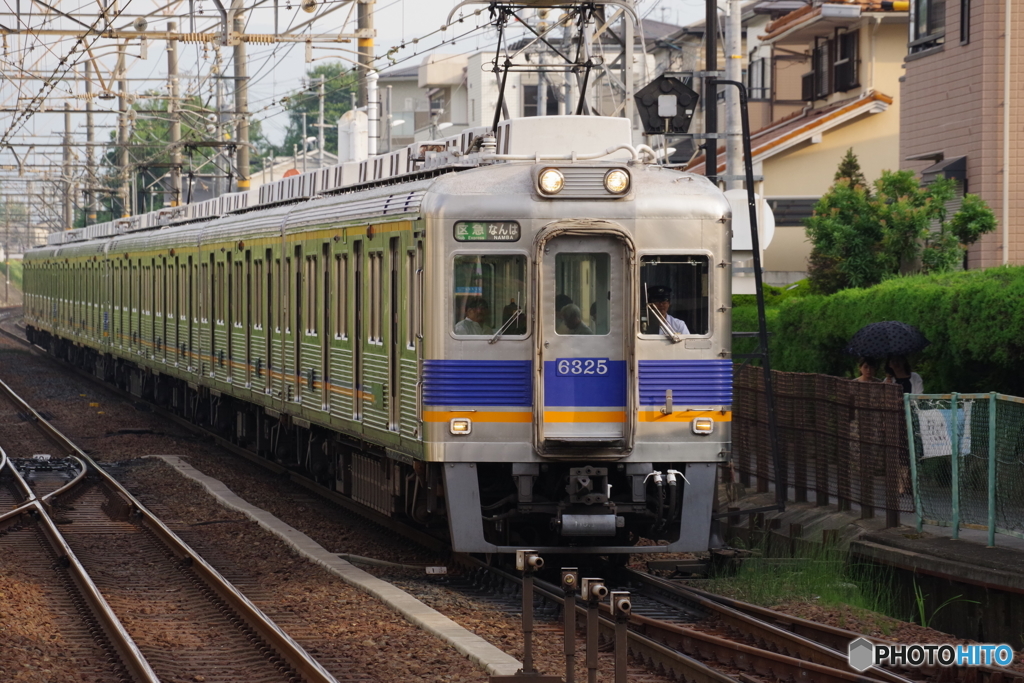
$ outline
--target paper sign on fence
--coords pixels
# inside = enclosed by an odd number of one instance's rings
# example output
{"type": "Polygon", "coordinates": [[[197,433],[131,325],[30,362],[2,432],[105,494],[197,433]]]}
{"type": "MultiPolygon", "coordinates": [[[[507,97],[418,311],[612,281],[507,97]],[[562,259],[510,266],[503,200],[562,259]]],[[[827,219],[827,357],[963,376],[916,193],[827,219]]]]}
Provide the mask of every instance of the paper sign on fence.
{"type": "MultiPolygon", "coordinates": [[[[937,457],[951,456],[952,450],[951,409],[917,409],[917,413],[922,445],[921,459],[937,457]]],[[[957,408],[957,420],[960,436],[958,451],[961,456],[968,455],[971,450],[971,428],[970,430],[972,402],[966,402],[963,408],[957,408]]]]}

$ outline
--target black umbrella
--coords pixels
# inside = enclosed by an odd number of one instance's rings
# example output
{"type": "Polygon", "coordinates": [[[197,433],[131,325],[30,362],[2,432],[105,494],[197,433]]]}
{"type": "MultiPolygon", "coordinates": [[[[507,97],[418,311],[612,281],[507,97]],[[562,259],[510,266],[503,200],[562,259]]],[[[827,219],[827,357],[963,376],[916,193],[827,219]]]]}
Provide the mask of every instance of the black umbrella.
{"type": "Polygon", "coordinates": [[[907,355],[920,351],[930,343],[916,327],[897,321],[883,321],[865,326],[854,335],[845,349],[845,353],[856,356],[879,359],[890,356],[907,355]]]}

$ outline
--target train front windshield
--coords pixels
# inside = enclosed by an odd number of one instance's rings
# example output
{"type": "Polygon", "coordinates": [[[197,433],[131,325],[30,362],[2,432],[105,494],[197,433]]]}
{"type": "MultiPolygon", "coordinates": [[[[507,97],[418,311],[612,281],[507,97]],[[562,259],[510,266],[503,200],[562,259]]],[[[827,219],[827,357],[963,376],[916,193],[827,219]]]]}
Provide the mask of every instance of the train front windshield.
{"type": "Polygon", "coordinates": [[[709,330],[710,301],[708,287],[709,258],[705,255],[674,255],[652,255],[642,256],[640,265],[641,305],[640,309],[641,333],[647,335],[664,334],[666,324],[675,334],[706,335],[709,330]]]}
{"type": "Polygon", "coordinates": [[[521,255],[499,255],[468,254],[455,256],[453,284],[453,332],[459,336],[492,335],[499,331],[506,335],[521,335],[526,333],[526,257],[521,255]]]}

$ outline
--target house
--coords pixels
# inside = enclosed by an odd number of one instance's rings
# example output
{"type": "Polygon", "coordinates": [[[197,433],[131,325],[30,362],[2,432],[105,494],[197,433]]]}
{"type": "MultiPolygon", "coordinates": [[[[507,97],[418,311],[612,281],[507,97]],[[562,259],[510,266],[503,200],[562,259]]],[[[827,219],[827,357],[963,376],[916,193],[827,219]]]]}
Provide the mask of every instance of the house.
{"type": "MultiPolygon", "coordinates": [[[[776,118],[751,134],[751,147],[758,195],[766,197],[776,216],[774,239],[763,256],[764,281],[774,284],[786,284],[805,277],[811,246],[806,238],[803,219],[809,216],[816,200],[831,187],[836,168],[848,148],[858,155],[864,175],[872,181],[884,170],[899,169],[900,108],[897,98],[905,48],[908,13],[892,9],[892,3],[857,0],[845,4],[813,1],[766,24],[763,35],[747,35],[748,87],[765,102],[760,115],[776,118]]],[[[703,154],[688,165],[688,170],[704,174],[703,154]]],[[[725,173],[724,147],[719,148],[719,174],[725,173]]],[[[780,3],[765,3],[767,12],[780,3]]]]}
{"type": "MultiPolygon", "coordinates": [[[[499,80],[492,67],[494,51],[479,51],[467,54],[432,53],[425,56],[419,66],[399,67],[380,73],[379,84],[384,98],[388,85],[392,88],[393,119],[403,121],[401,136],[397,125],[393,132],[393,146],[451,135],[469,127],[491,125],[498,102],[499,80]]],[[[504,108],[510,118],[574,113],[579,95],[579,83],[574,75],[567,78],[564,70],[549,70],[542,73],[531,71],[513,71],[509,73],[504,94],[504,108]]],[[[588,105],[602,115],[621,115],[623,96],[621,80],[622,65],[619,56],[622,49],[616,26],[607,26],[595,39],[595,50],[605,56],[588,81],[588,105]]],[[[642,23],[643,39],[635,38],[632,70],[635,89],[641,88],[648,76],[654,77],[655,58],[651,53],[660,48],[659,42],[679,31],[676,25],[645,19],[642,23]]],[[[539,41],[526,49],[520,58],[535,64],[564,64],[549,45],[539,41]]],[[[527,17],[538,30],[553,17],[536,11],[527,17]]],[[[562,44],[565,39],[557,31],[547,39],[553,45],[574,54],[575,47],[562,44]]],[[[514,50],[526,47],[527,39],[509,47],[514,50]]]]}
{"type": "Polygon", "coordinates": [[[978,194],[996,214],[1000,224],[996,232],[984,235],[968,252],[967,268],[1024,263],[1024,174],[1024,136],[1020,80],[1024,65],[1024,45],[1021,41],[1024,17],[1020,11],[1012,11],[1009,2],[946,2],[942,0],[916,0],[911,3],[911,27],[909,45],[904,55],[905,76],[901,80],[901,108],[900,167],[917,171],[926,183],[938,175],[957,179],[960,192],[978,194]],[[1010,14],[1011,25],[1006,25],[1006,14],[1010,14]]]}

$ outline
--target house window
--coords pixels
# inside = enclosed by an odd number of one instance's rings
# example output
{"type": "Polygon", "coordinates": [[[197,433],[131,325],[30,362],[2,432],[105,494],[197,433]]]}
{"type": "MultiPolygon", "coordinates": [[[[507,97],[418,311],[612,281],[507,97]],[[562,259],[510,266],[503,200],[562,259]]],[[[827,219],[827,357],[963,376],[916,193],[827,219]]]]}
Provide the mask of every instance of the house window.
{"type": "Polygon", "coordinates": [[[911,4],[911,31],[910,52],[915,53],[941,45],[944,41],[945,17],[945,0],[914,0],[911,4]]]}
{"type": "Polygon", "coordinates": [[[554,116],[558,114],[558,98],[555,90],[549,83],[546,87],[546,96],[542,111],[541,112],[540,93],[540,85],[523,85],[523,116],[528,117],[544,115],[547,116],[554,116]]]}
{"type": "Polygon", "coordinates": [[[971,0],[960,0],[960,45],[967,45],[970,41],[971,0]]]}
{"type": "Polygon", "coordinates": [[[851,90],[859,86],[858,77],[858,54],[859,30],[840,34],[836,37],[836,57],[834,67],[834,78],[835,92],[845,92],[851,90]]]}
{"type": "Polygon", "coordinates": [[[764,58],[758,59],[753,59],[753,52],[749,61],[748,72],[748,89],[750,100],[765,100],[770,99],[769,70],[768,60],[764,58]]]}

